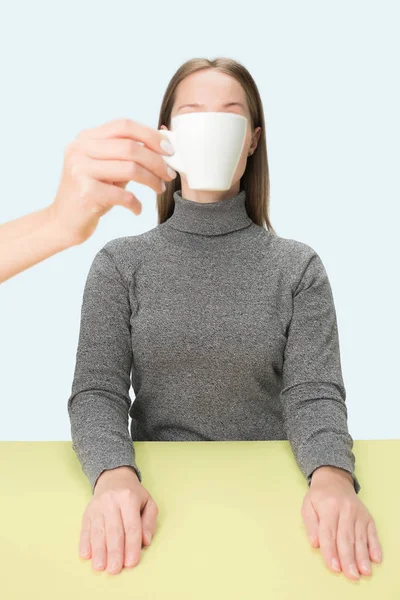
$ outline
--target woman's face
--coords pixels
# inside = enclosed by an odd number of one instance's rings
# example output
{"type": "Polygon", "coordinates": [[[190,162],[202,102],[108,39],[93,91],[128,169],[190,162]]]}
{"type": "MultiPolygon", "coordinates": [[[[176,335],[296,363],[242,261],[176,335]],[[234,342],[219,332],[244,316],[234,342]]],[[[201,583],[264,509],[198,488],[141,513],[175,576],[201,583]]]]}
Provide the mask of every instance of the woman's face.
{"type": "MultiPolygon", "coordinates": [[[[232,181],[232,188],[236,187],[246,168],[248,156],[255,151],[262,128],[258,127],[253,131],[251,127],[251,118],[244,90],[235,78],[213,69],[204,69],[188,76],[178,85],[174,105],[172,110],[171,117],[190,112],[231,112],[245,116],[248,122],[245,140],[241,156],[232,181]]],[[[168,129],[163,124],[161,128],[168,129]]]]}

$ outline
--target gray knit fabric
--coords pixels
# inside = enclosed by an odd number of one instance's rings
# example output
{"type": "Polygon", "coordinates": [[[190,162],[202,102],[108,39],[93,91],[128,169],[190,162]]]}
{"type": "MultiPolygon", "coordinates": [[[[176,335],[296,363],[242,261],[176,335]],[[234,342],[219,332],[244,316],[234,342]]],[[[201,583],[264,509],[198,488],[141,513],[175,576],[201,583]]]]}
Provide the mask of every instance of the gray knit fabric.
{"type": "Polygon", "coordinates": [[[246,193],[243,189],[235,196],[213,203],[201,203],[182,198],[180,191],[174,193],[175,211],[167,221],[142,234],[117,239],[106,244],[95,256],[85,286],[75,373],[68,405],[73,446],[93,490],[98,477],[105,470],[128,464],[142,477],[135,460],[134,441],[289,440],[299,467],[310,484],[312,472],[319,466],[331,465],[343,468],[353,475],[356,493],[361,488],[354,472],[353,441],[347,429],[346,395],[341,369],[337,323],[333,297],[328,277],[319,255],[307,244],[278,236],[255,224],[246,212],[246,193]],[[128,391],[132,383],[135,398],[132,403],[128,391]],[[128,426],[128,413],[132,417],[130,433],[128,426]]]}

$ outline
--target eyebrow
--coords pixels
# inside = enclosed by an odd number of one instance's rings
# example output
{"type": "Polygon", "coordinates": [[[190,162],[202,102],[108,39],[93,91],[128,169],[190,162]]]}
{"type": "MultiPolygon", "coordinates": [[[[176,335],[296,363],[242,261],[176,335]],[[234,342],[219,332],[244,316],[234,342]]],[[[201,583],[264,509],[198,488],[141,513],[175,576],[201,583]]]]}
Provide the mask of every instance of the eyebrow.
{"type": "MultiPolygon", "coordinates": [[[[200,107],[204,107],[204,104],[197,103],[194,103],[190,104],[184,104],[180,106],[177,110],[178,113],[182,108],[187,107],[193,108],[200,107]]],[[[223,105],[223,108],[227,108],[233,106],[239,106],[243,108],[245,111],[245,106],[240,102],[228,102],[223,105]]]]}

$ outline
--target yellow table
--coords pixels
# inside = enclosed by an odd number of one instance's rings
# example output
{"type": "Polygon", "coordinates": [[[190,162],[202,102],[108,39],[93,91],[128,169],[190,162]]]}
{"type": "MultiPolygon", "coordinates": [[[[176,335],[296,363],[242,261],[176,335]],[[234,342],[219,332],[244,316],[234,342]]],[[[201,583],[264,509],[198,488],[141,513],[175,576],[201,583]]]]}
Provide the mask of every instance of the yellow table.
{"type": "Polygon", "coordinates": [[[311,548],[306,536],[300,513],[301,503],[308,486],[297,466],[287,441],[210,442],[135,442],[137,461],[143,475],[143,485],[149,489],[159,507],[156,533],[150,547],[142,550],[139,564],[116,575],[92,571],[90,560],[79,559],[78,550],[81,516],[91,496],[89,484],[72,449],[71,442],[0,442],[1,508],[0,542],[0,597],[4,600],[82,600],[124,599],[151,600],[262,600],[302,600],[359,599],[400,600],[400,488],[399,483],[400,441],[359,441],[355,442],[356,469],[362,488],[360,495],[374,517],[383,548],[383,563],[373,566],[372,576],[353,583],[342,574],[331,573],[324,564],[320,550],[311,548]]]}

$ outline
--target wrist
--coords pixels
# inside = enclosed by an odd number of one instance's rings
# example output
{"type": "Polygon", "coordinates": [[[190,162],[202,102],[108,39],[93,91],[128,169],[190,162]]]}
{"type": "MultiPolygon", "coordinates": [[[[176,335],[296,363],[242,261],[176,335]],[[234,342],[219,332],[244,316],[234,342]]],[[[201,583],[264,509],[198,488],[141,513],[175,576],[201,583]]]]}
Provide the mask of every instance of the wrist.
{"type": "Polygon", "coordinates": [[[317,482],[326,481],[334,479],[338,479],[346,481],[354,488],[354,480],[352,474],[344,469],[337,467],[324,465],[315,469],[313,473],[311,478],[311,482],[317,482]]]}
{"type": "Polygon", "coordinates": [[[116,478],[120,478],[126,476],[130,478],[133,476],[139,481],[139,479],[135,470],[132,466],[124,465],[111,469],[107,469],[102,472],[98,478],[95,488],[96,489],[100,481],[103,483],[116,478]]]}
{"type": "Polygon", "coordinates": [[[82,234],[82,233],[75,223],[69,222],[68,215],[62,215],[62,211],[60,211],[57,201],[54,201],[52,205],[47,206],[44,210],[46,214],[46,223],[49,231],[60,247],[60,249],[67,249],[67,248],[79,245],[85,241],[88,236],[82,234]]]}
{"type": "Polygon", "coordinates": [[[44,221],[44,225],[48,239],[50,239],[57,250],[62,251],[74,245],[73,238],[69,234],[58,215],[54,206],[55,205],[50,205],[43,209],[44,221]]]}

